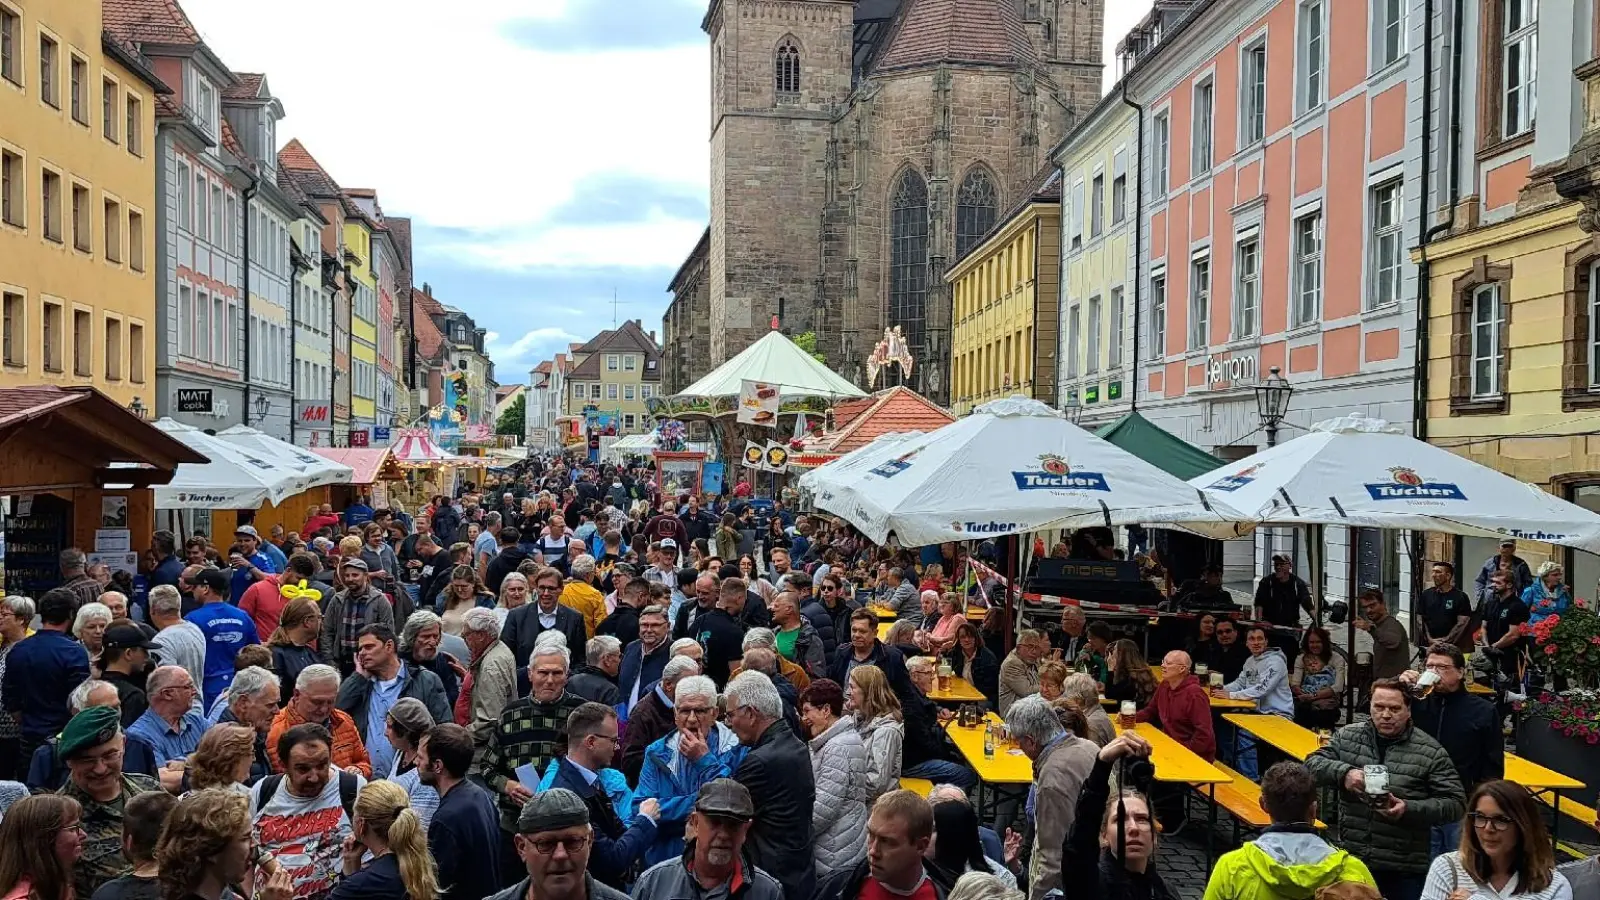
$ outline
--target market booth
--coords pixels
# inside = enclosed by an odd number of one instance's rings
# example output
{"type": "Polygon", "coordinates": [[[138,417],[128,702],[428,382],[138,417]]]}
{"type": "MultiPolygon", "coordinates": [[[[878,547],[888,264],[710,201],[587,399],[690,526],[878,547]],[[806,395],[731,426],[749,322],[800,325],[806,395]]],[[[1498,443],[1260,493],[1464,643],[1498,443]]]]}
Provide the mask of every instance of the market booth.
{"type": "Polygon", "coordinates": [[[60,582],[58,559],[60,551],[72,545],[93,552],[98,545],[125,547],[117,554],[136,554],[144,549],[155,526],[151,486],[169,483],[181,465],[205,464],[208,457],[166,434],[93,388],[39,386],[0,389],[0,489],[4,509],[0,591],[34,596],[60,582]]]}

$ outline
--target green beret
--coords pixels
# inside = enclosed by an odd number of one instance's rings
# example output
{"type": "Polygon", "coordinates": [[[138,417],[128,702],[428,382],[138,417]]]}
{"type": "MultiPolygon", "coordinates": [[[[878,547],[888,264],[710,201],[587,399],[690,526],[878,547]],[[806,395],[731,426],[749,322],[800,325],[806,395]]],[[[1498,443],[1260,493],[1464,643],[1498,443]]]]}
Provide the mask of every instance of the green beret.
{"type": "Polygon", "coordinates": [[[58,743],[58,753],[64,759],[70,759],[82,751],[108,742],[115,738],[120,730],[120,713],[111,707],[91,707],[80,712],[71,719],[63,730],[58,743]]]}

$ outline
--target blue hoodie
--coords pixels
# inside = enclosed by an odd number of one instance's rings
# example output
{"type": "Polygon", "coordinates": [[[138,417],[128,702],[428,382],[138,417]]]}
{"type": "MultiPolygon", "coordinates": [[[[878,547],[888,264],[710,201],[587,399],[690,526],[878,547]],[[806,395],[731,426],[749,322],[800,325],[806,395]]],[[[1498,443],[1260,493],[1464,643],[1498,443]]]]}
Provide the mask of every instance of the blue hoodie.
{"type": "Polygon", "coordinates": [[[1293,698],[1288,679],[1288,665],[1281,650],[1270,647],[1259,655],[1254,655],[1246,660],[1240,675],[1236,680],[1223,686],[1231,698],[1256,701],[1259,712],[1289,717],[1294,715],[1293,698]]]}
{"type": "Polygon", "coordinates": [[[692,764],[679,753],[680,733],[675,730],[647,747],[638,786],[634,792],[632,812],[636,814],[639,801],[651,798],[658,800],[660,810],[656,839],[644,856],[646,866],[681,856],[684,851],[684,829],[700,787],[713,779],[732,777],[748,750],[727,725],[719,722],[707,736],[708,752],[692,764]]]}

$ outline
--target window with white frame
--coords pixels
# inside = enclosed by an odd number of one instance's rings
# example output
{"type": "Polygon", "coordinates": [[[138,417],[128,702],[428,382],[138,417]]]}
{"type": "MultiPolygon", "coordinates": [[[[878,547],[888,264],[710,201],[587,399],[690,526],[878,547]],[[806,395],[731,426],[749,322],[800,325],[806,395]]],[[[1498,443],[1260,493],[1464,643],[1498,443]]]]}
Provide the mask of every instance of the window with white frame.
{"type": "Polygon", "coordinates": [[[1150,286],[1151,307],[1150,328],[1150,357],[1157,359],[1165,357],[1166,331],[1166,276],[1164,270],[1152,275],[1150,286]]]}
{"type": "Polygon", "coordinates": [[[1374,70],[1381,69],[1397,61],[1405,51],[1405,14],[1406,0],[1373,0],[1372,23],[1374,40],[1373,55],[1374,70]]]}
{"type": "Polygon", "coordinates": [[[651,399],[653,395],[653,386],[649,384],[640,384],[640,400],[646,400],[651,399]]]}
{"type": "Polygon", "coordinates": [[[1320,314],[1323,278],[1323,232],[1321,211],[1317,210],[1296,218],[1293,229],[1294,251],[1294,295],[1292,325],[1298,327],[1314,323],[1320,314]]]}
{"type": "Polygon", "coordinates": [[[623,369],[626,371],[636,371],[639,357],[633,354],[628,354],[623,356],[623,369]]]}
{"type": "Polygon", "coordinates": [[[634,385],[629,384],[623,386],[623,399],[626,401],[634,401],[635,399],[636,389],[634,385]]]}
{"type": "Polygon", "coordinates": [[[205,361],[211,361],[211,301],[209,296],[204,290],[195,292],[195,308],[193,358],[205,361]]]}
{"type": "Polygon", "coordinates": [[[1096,237],[1102,233],[1104,225],[1105,183],[1104,173],[1094,175],[1091,186],[1089,215],[1090,231],[1090,237],[1096,237]]]}
{"type": "Polygon", "coordinates": [[[1126,176],[1118,174],[1113,180],[1111,194],[1111,220],[1113,225],[1119,224],[1126,218],[1127,204],[1126,190],[1127,184],[1126,176]]]}
{"type": "Polygon", "coordinates": [[[1502,0],[1502,137],[1509,138],[1531,131],[1534,126],[1537,103],[1536,83],[1537,61],[1538,0],[1502,0]]]}
{"type": "Polygon", "coordinates": [[[628,413],[623,415],[623,423],[624,429],[631,429],[635,428],[636,422],[636,418],[635,414],[628,413]]]}
{"type": "Polygon", "coordinates": [[[1589,275],[1588,294],[1586,300],[1588,312],[1587,353],[1588,365],[1588,387],[1591,391],[1600,390],[1600,260],[1589,265],[1589,275]]]}
{"type": "Polygon", "coordinates": [[[619,386],[613,382],[606,385],[606,400],[617,400],[619,395],[619,386]]]}
{"type": "Polygon", "coordinates": [[[1395,178],[1373,188],[1371,192],[1371,268],[1373,283],[1368,295],[1368,310],[1396,303],[1400,300],[1403,280],[1405,255],[1402,231],[1403,217],[1403,179],[1395,178]]]}
{"type": "Polygon", "coordinates": [[[1108,338],[1108,368],[1115,369],[1122,365],[1125,291],[1122,287],[1113,288],[1110,295],[1110,326],[1108,338]]]}
{"type": "Polygon", "coordinates": [[[1243,51],[1241,59],[1240,133],[1241,145],[1246,147],[1261,142],[1265,135],[1267,72],[1267,55],[1265,38],[1260,38],[1243,51]]]}
{"type": "Polygon", "coordinates": [[[1499,397],[1503,390],[1503,354],[1501,332],[1504,321],[1501,284],[1495,283],[1480,286],[1474,290],[1472,297],[1470,350],[1471,354],[1470,384],[1472,398],[1478,399],[1499,397]]]}
{"type": "Polygon", "coordinates": [[[1239,240],[1235,253],[1235,285],[1233,303],[1232,335],[1235,340],[1254,336],[1257,332],[1260,297],[1260,245],[1258,235],[1252,234],[1239,240]]]}
{"type": "Polygon", "coordinates": [[[1196,85],[1194,90],[1192,152],[1192,176],[1197,178],[1209,174],[1213,161],[1213,128],[1215,87],[1213,79],[1208,77],[1196,85]]]}
{"type": "Polygon", "coordinates": [[[1324,102],[1326,54],[1326,43],[1324,9],[1323,0],[1303,0],[1299,7],[1297,92],[1298,111],[1303,112],[1311,109],[1324,102]]]}
{"type": "Polygon", "coordinates": [[[1208,256],[1202,256],[1192,261],[1189,310],[1189,350],[1202,349],[1208,346],[1209,341],[1210,279],[1210,261],[1208,256]]]}
{"type": "Polygon", "coordinates": [[[1079,371],[1080,319],[1080,308],[1074,304],[1068,312],[1066,376],[1070,378],[1077,378],[1079,371]]]}
{"type": "Polygon", "coordinates": [[[604,357],[607,371],[618,371],[620,367],[619,358],[616,354],[608,354],[604,357]]]}
{"type": "Polygon", "coordinates": [[[573,383],[573,397],[577,400],[582,400],[586,398],[586,386],[582,383],[573,383]]]}
{"type": "Polygon", "coordinates": [[[1088,300],[1087,314],[1086,347],[1085,359],[1086,363],[1086,373],[1092,375],[1100,372],[1100,354],[1101,338],[1100,333],[1102,321],[1102,298],[1096,295],[1088,300]]]}
{"type": "Polygon", "coordinates": [[[1163,112],[1155,117],[1152,140],[1152,190],[1155,197],[1163,199],[1169,190],[1170,164],[1170,112],[1163,112]]]}
{"type": "Polygon", "coordinates": [[[598,383],[590,383],[590,400],[597,400],[601,399],[602,386],[598,383]]]}

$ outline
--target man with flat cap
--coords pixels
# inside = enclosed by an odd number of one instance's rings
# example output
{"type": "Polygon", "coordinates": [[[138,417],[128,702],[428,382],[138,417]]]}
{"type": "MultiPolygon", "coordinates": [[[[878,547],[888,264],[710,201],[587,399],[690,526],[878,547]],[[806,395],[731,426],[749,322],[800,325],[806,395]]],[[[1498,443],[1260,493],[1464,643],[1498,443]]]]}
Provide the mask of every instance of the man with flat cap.
{"type": "Polygon", "coordinates": [[[592,835],[588,807],[574,792],[561,788],[552,788],[528,799],[518,816],[514,847],[529,877],[485,900],[627,900],[627,895],[595,880],[587,871],[592,835]]]}
{"type": "Polygon", "coordinates": [[[125,773],[122,766],[126,739],[121,730],[119,711],[106,705],[83,709],[68,722],[56,746],[69,771],[67,782],[56,792],[76,800],[82,806],[83,853],[73,869],[75,896],[90,897],[102,884],[132,872],[132,866],[122,853],[123,810],[127,799],[142,793],[161,790],[161,784],[153,777],[125,773]]]}
{"type": "Polygon", "coordinates": [[[757,868],[743,850],[756,811],[748,788],[733,779],[719,777],[701,786],[687,821],[685,850],[681,857],[661,862],[645,871],[633,889],[634,900],[712,900],[731,897],[737,892],[740,900],[783,900],[783,889],[774,877],[757,868]]]}

